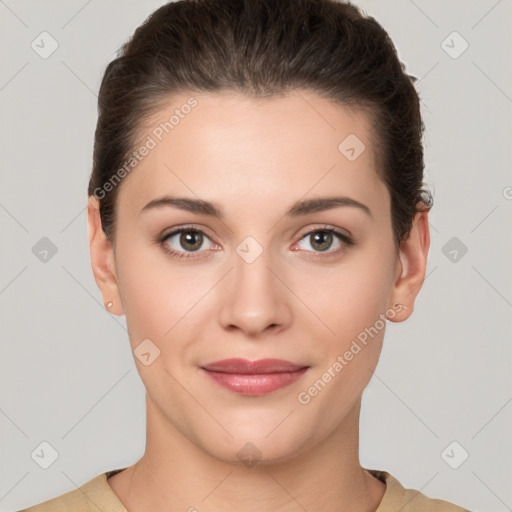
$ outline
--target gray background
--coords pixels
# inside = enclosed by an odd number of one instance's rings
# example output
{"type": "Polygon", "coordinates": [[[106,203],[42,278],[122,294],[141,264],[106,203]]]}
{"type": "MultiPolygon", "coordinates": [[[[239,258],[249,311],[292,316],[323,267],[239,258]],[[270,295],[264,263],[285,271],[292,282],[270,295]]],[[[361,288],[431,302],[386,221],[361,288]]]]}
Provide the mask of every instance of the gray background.
{"type": "MultiPolygon", "coordinates": [[[[113,317],[105,310],[90,267],[87,232],[86,197],[96,116],[96,95],[105,66],[132,32],[163,1],[47,1],[0,0],[0,33],[2,52],[0,75],[1,141],[2,149],[0,207],[2,234],[0,289],[1,324],[0,393],[0,511],[14,511],[74,489],[102,472],[131,464],[143,454],[145,438],[144,390],[130,352],[124,317],[113,317]],[[44,60],[30,45],[45,30],[59,43],[56,51],[44,60]],[[46,440],[58,453],[57,461],[44,470],[30,456],[46,440]],[[58,251],[41,262],[41,238],[50,239],[58,251]]],[[[436,201],[431,214],[431,245],[427,276],[412,317],[403,324],[389,323],[380,363],[364,395],[361,422],[361,462],[364,467],[388,470],[406,486],[480,512],[512,511],[512,388],[511,384],[512,236],[511,114],[512,110],[511,36],[512,0],[459,1],[363,0],[355,2],[376,18],[390,34],[408,71],[417,77],[425,124],[426,177],[436,201]],[[461,465],[464,450],[470,455],[461,465]]]]}

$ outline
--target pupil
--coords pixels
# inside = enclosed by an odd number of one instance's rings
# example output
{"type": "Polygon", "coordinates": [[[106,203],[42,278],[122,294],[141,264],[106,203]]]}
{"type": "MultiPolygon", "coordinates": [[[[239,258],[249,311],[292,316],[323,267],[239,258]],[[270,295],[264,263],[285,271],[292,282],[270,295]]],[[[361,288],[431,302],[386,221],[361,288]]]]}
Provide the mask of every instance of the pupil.
{"type": "Polygon", "coordinates": [[[314,241],[315,245],[318,242],[320,246],[317,250],[323,251],[328,249],[332,240],[332,233],[321,231],[322,232],[317,232],[314,236],[314,241]],[[323,244],[322,242],[323,239],[323,244]]]}
{"type": "Polygon", "coordinates": [[[202,241],[201,234],[197,232],[191,231],[183,232],[180,238],[180,242],[185,248],[187,244],[193,245],[188,249],[193,251],[197,250],[202,246],[202,241]],[[196,242],[193,242],[195,236],[197,237],[196,242]]]}

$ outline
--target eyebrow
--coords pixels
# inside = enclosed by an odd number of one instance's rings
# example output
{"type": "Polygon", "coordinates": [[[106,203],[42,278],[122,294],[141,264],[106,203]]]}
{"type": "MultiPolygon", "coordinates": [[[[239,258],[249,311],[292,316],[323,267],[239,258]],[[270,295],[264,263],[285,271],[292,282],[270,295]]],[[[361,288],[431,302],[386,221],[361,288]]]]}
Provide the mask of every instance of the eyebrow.
{"type": "MultiPolygon", "coordinates": [[[[321,197],[297,201],[288,209],[284,216],[292,218],[313,213],[329,210],[338,207],[354,207],[359,209],[366,213],[369,217],[373,218],[370,208],[364,204],[352,198],[344,196],[336,196],[332,197],[321,197]]],[[[138,216],[145,212],[166,207],[172,207],[193,213],[209,216],[214,216],[222,220],[223,218],[222,209],[214,203],[209,201],[184,197],[163,196],[152,200],[144,206],[138,216]]]]}

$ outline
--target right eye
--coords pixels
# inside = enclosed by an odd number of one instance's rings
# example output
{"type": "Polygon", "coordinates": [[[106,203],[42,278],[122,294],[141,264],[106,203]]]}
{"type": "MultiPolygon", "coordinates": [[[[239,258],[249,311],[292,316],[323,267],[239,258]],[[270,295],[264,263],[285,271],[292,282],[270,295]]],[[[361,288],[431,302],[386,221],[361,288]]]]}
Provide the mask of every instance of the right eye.
{"type": "Polygon", "coordinates": [[[163,250],[173,257],[180,258],[192,258],[199,257],[199,255],[188,255],[189,252],[193,253],[202,252],[201,248],[203,247],[205,240],[210,240],[208,236],[201,230],[189,227],[185,227],[174,230],[162,237],[160,241],[163,250]]]}

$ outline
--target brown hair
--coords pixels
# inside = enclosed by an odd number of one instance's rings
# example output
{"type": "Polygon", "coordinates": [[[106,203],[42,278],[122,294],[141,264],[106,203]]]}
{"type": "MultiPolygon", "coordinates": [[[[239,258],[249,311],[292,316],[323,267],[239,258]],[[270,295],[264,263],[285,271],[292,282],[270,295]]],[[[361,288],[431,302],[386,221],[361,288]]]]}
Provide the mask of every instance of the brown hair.
{"type": "Polygon", "coordinates": [[[181,0],[165,4],[152,13],[118,52],[117,57],[107,66],[100,86],[92,171],[87,194],[98,196],[103,230],[110,240],[115,240],[116,198],[121,182],[117,187],[112,181],[113,174],[125,163],[134,148],[143,122],[169,102],[173,94],[188,91],[239,91],[249,96],[264,98],[284,94],[296,88],[306,89],[351,108],[361,108],[371,113],[378,173],[391,195],[391,217],[395,243],[398,247],[408,237],[415,212],[432,207],[433,198],[422,182],[424,169],[422,139],[424,127],[421,117],[419,99],[413,84],[415,79],[407,74],[387,33],[375,19],[365,15],[355,6],[334,0],[181,0]]]}

